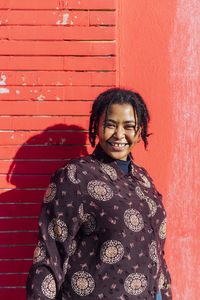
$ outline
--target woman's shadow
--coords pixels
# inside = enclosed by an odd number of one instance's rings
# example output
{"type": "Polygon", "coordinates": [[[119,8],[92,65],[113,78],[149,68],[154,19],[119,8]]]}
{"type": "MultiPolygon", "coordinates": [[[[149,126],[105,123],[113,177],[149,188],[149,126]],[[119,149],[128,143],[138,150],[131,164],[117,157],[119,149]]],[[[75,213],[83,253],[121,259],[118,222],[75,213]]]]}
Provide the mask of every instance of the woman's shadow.
{"type": "MultiPolygon", "coordinates": [[[[0,257],[5,263],[1,269],[1,273],[25,273],[29,270],[34,248],[37,241],[37,233],[38,227],[37,223],[45,190],[48,185],[51,176],[54,171],[64,165],[69,159],[80,156],[84,156],[88,154],[88,133],[84,131],[82,127],[74,125],[59,124],[47,128],[41,133],[30,137],[18,150],[9,169],[7,176],[7,182],[16,187],[0,195],[1,211],[0,225],[1,229],[0,257]],[[23,264],[22,261],[23,259],[30,261],[23,264]]],[[[22,275],[18,274],[17,281],[10,282],[9,286],[13,287],[22,286],[27,275],[22,275]]]]}

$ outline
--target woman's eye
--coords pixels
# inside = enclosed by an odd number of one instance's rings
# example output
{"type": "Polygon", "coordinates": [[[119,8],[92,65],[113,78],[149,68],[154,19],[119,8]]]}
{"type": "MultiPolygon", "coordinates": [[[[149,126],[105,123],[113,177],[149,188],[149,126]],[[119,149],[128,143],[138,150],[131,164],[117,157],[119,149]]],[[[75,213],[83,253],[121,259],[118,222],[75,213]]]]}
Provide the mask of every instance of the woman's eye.
{"type": "Polygon", "coordinates": [[[135,130],[135,126],[133,125],[128,125],[127,124],[126,129],[135,130]]]}
{"type": "Polygon", "coordinates": [[[115,125],[113,124],[108,124],[110,123],[106,124],[106,127],[109,128],[115,128],[115,125]]]}

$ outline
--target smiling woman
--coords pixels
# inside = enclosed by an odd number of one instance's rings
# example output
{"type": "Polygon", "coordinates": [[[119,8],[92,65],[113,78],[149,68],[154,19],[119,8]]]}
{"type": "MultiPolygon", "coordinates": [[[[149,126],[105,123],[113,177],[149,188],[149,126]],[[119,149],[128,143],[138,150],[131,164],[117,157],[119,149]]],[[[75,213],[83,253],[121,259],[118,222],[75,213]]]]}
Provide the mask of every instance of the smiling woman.
{"type": "Polygon", "coordinates": [[[101,94],[94,102],[91,115],[89,133],[91,143],[94,147],[97,135],[100,141],[92,155],[73,159],[55,173],[45,195],[39,222],[39,240],[34,256],[33,263],[27,282],[27,300],[38,299],[44,300],[51,299],[66,299],[79,300],[80,296],[87,300],[92,299],[145,299],[154,299],[171,300],[170,277],[163,254],[166,232],[166,214],[162,202],[162,198],[156,189],[152,180],[144,168],[137,166],[132,160],[131,151],[141,136],[145,146],[147,145],[149,113],[145,104],[140,95],[129,90],[111,89],[101,94]]]}

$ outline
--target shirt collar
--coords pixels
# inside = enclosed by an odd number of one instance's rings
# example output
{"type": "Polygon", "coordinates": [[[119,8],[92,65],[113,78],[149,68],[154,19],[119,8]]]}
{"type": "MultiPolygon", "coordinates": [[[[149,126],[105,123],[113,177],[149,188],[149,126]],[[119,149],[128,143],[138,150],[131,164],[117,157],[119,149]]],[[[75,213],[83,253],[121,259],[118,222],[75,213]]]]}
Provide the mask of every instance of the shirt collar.
{"type": "Polygon", "coordinates": [[[120,169],[120,172],[122,175],[123,176],[131,175],[140,181],[141,181],[141,176],[140,178],[139,171],[140,167],[135,164],[132,159],[132,155],[130,152],[128,159],[131,160],[131,171],[128,172],[128,174],[123,173],[123,172],[118,165],[117,166],[116,160],[111,157],[105,153],[103,149],[101,148],[100,144],[98,144],[92,154],[94,156],[101,162],[110,164],[111,166],[115,168],[116,172],[117,171],[120,169]]]}

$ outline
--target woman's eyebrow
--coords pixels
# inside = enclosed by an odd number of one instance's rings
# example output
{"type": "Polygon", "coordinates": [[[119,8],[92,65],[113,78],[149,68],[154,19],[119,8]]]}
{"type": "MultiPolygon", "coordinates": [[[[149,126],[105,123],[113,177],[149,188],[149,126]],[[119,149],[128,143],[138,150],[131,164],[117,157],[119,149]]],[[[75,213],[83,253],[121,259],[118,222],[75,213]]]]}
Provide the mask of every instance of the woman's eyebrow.
{"type": "MultiPolygon", "coordinates": [[[[127,120],[122,123],[128,124],[126,123],[132,123],[136,124],[135,120],[127,120]]],[[[116,124],[120,123],[112,119],[108,119],[107,122],[111,122],[115,124],[116,124]]]]}

